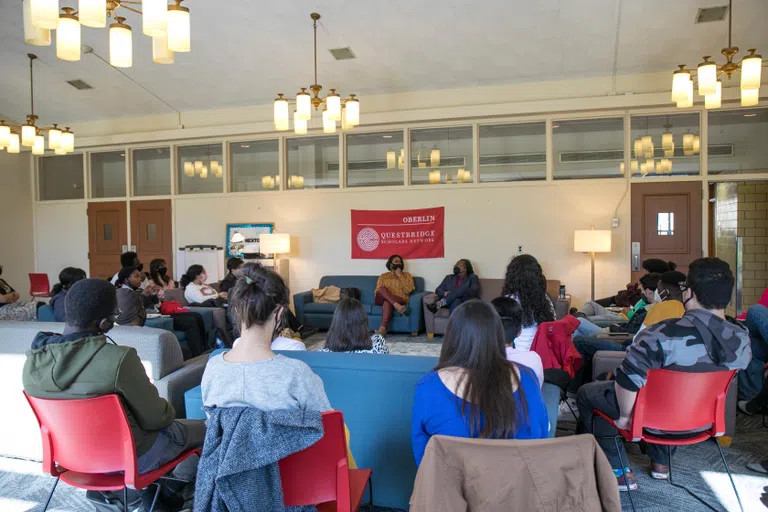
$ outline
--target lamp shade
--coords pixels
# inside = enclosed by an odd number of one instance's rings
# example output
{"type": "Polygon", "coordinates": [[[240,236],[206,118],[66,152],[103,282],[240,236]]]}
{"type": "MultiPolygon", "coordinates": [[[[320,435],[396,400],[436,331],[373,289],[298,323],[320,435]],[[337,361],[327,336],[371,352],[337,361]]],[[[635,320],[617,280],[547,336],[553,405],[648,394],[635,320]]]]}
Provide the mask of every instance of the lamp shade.
{"type": "Polygon", "coordinates": [[[10,127],[2,123],[0,126],[0,146],[6,147],[10,145],[11,131],[10,127]]]}
{"type": "Polygon", "coordinates": [[[37,128],[33,125],[23,125],[21,128],[21,145],[28,147],[32,147],[34,143],[35,136],[37,135],[37,128]]]}
{"type": "Polygon", "coordinates": [[[666,152],[674,152],[674,136],[671,132],[666,132],[662,134],[662,149],[666,152]]]}
{"type": "Polygon", "coordinates": [[[307,133],[308,126],[308,122],[305,120],[298,117],[298,111],[294,111],[294,133],[298,135],[303,135],[307,133]]]}
{"type": "Polygon", "coordinates": [[[56,54],[59,59],[70,61],[79,61],[81,54],[81,28],[80,23],[77,17],[71,14],[61,14],[59,18],[59,23],[56,32],[56,54]]]}
{"type": "MultiPolygon", "coordinates": [[[[31,0],[23,0],[23,20],[25,40],[26,43],[37,46],[49,46],[51,43],[51,30],[38,28],[32,23],[31,4],[31,0]]],[[[58,19],[58,12],[57,14],[57,21],[58,19]]]]}
{"type": "Polygon", "coordinates": [[[35,135],[34,140],[31,151],[33,155],[43,155],[45,151],[45,139],[43,135],[35,135]]]}
{"type": "Polygon", "coordinates": [[[687,93],[685,97],[677,102],[677,108],[689,108],[693,106],[693,83],[690,79],[686,85],[687,93]]]}
{"type": "Polygon", "coordinates": [[[350,99],[346,100],[346,108],[347,124],[351,126],[355,126],[359,125],[360,119],[359,101],[355,97],[355,95],[351,95],[350,99]]]}
{"type": "Polygon", "coordinates": [[[432,184],[437,184],[441,183],[441,174],[439,169],[436,169],[429,172],[429,183],[432,184]]]}
{"type": "Polygon", "coordinates": [[[673,72],[673,80],[671,98],[672,102],[679,102],[687,99],[689,84],[692,84],[691,80],[690,71],[683,69],[673,72]]]}
{"type": "Polygon", "coordinates": [[[705,96],[705,109],[713,109],[720,108],[721,106],[722,83],[719,79],[716,83],[716,93],[705,96]]]}
{"type": "Polygon", "coordinates": [[[303,88],[296,96],[296,110],[298,119],[305,121],[309,121],[311,118],[311,109],[312,107],[310,94],[305,91],[303,88]]]}
{"type": "Polygon", "coordinates": [[[327,134],[331,134],[336,132],[336,122],[330,119],[328,109],[323,110],[322,116],[323,126],[323,132],[327,134]]]}
{"type": "Polygon", "coordinates": [[[758,105],[759,101],[759,89],[746,89],[741,91],[741,106],[747,107],[752,106],[758,105]]]}
{"type": "Polygon", "coordinates": [[[706,57],[704,62],[700,63],[697,69],[698,85],[699,85],[698,89],[699,95],[704,96],[716,93],[717,71],[717,67],[716,63],[708,61],[708,57],[706,57]]]}
{"type": "Polygon", "coordinates": [[[274,124],[278,130],[288,130],[289,114],[288,101],[284,98],[282,94],[279,94],[277,99],[274,100],[274,124]]]}
{"type": "Polygon", "coordinates": [[[330,120],[337,121],[341,121],[341,99],[339,95],[333,92],[326,97],[326,104],[328,112],[328,116],[330,120]]]}
{"type": "Polygon", "coordinates": [[[749,49],[751,53],[743,58],[741,64],[741,79],[740,88],[743,90],[750,90],[759,89],[761,82],[762,58],[761,56],[756,54],[754,49],[749,49]]]}
{"type": "Polygon", "coordinates": [[[574,235],[574,252],[611,252],[611,230],[575,230],[574,235]]]}
{"type": "Polygon", "coordinates": [[[175,57],[173,52],[168,48],[168,43],[167,34],[159,34],[152,37],[153,45],[153,62],[160,64],[170,64],[174,63],[175,57]]]}
{"type": "Polygon", "coordinates": [[[127,68],[132,66],[132,32],[131,27],[125,24],[118,22],[110,25],[109,34],[109,46],[110,64],[115,67],[127,68]]]}
{"type": "Polygon", "coordinates": [[[259,251],[263,254],[286,254],[290,253],[290,235],[286,233],[273,233],[269,234],[265,233],[260,235],[259,240],[259,251]]]}
{"type": "Polygon", "coordinates": [[[37,28],[52,30],[57,29],[59,21],[59,0],[30,0],[30,11],[32,24],[37,28]]]}
{"type": "Polygon", "coordinates": [[[387,169],[393,169],[395,168],[397,164],[396,159],[397,161],[397,157],[395,151],[388,151],[386,154],[386,161],[387,169]]]}
{"type": "Polygon", "coordinates": [[[167,35],[168,25],[168,6],[166,0],[142,0],[142,16],[143,22],[142,29],[144,34],[152,37],[156,37],[162,35],[167,35]]]}
{"type": "Polygon", "coordinates": [[[74,134],[70,131],[62,132],[61,139],[61,145],[60,149],[61,149],[69,153],[74,151],[74,134]]]}
{"type": "Polygon", "coordinates": [[[436,167],[441,165],[440,164],[441,153],[439,149],[433,149],[430,154],[430,163],[432,167],[436,167]]]}
{"type": "Polygon", "coordinates": [[[341,121],[341,127],[342,131],[347,131],[353,127],[353,126],[348,123],[347,112],[346,106],[342,106],[341,121]]]}
{"type": "Polygon", "coordinates": [[[49,141],[48,145],[51,150],[59,149],[61,145],[61,139],[62,131],[55,127],[48,130],[49,141]]]}
{"type": "Polygon", "coordinates": [[[107,0],[78,0],[78,14],[81,24],[84,26],[96,28],[102,28],[106,26],[107,0]]]}
{"type": "Polygon", "coordinates": [[[16,154],[20,153],[20,139],[18,134],[11,134],[9,139],[9,143],[7,145],[7,152],[11,154],[16,154]]]}
{"type": "Polygon", "coordinates": [[[169,50],[176,52],[189,52],[191,44],[190,41],[190,16],[189,9],[180,5],[171,5],[167,7],[167,23],[168,45],[169,50]]]}
{"type": "Polygon", "coordinates": [[[190,177],[194,177],[195,175],[195,170],[193,162],[188,161],[183,163],[183,168],[185,176],[190,177]]]}

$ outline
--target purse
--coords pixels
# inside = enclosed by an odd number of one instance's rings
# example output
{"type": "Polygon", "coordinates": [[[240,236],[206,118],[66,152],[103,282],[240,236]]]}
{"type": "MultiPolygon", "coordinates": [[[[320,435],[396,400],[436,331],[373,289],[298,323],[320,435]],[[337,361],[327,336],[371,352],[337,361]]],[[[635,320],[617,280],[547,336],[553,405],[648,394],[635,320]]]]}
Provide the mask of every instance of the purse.
{"type": "Polygon", "coordinates": [[[164,301],[160,307],[160,313],[163,315],[168,315],[178,313],[186,313],[190,311],[183,307],[180,302],[176,301],[164,301]]]}

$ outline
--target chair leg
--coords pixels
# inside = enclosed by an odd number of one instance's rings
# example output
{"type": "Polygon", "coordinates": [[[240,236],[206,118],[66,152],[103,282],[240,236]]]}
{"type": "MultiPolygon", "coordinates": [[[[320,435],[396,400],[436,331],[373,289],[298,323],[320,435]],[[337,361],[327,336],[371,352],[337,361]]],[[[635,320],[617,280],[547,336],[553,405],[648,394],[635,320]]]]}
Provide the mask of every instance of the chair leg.
{"type": "Polygon", "coordinates": [[[155,506],[160,492],[161,488],[160,484],[156,482],[155,484],[157,488],[154,495],[153,500],[150,507],[149,512],[153,512],[155,506]]]}
{"type": "Polygon", "coordinates": [[[720,455],[725,467],[727,472],[738,501],[740,509],[742,512],[744,511],[742,503],[734,481],[723,452],[721,447],[716,437],[711,438],[718,448],[720,455]]]}
{"type": "Polygon", "coordinates": [[[669,481],[671,485],[672,483],[672,462],[671,449],[671,445],[667,445],[668,458],[669,468],[669,481]]]}
{"type": "Polygon", "coordinates": [[[123,492],[123,496],[124,512],[130,512],[129,509],[128,498],[127,487],[124,487],[123,492]]]}
{"type": "Polygon", "coordinates": [[[630,488],[629,482],[626,474],[624,471],[625,467],[629,467],[629,463],[628,460],[626,466],[624,464],[623,458],[621,454],[621,448],[619,444],[620,436],[615,436],[614,440],[619,458],[622,471],[625,477],[625,483],[627,487],[627,494],[630,500],[630,503],[633,511],[636,511],[630,488]]]}
{"type": "Polygon", "coordinates": [[[55,491],[60,479],[59,477],[56,477],[56,479],[45,504],[43,511],[44,512],[46,511],[51,501],[55,491]]]}

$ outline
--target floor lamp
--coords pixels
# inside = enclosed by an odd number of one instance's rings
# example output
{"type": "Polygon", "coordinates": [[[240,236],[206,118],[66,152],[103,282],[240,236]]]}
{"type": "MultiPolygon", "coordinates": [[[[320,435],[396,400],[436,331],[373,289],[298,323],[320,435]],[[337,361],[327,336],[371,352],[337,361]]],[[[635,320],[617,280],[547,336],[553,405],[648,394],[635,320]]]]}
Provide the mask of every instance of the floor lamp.
{"type": "Polygon", "coordinates": [[[272,254],[273,256],[273,268],[276,273],[277,271],[277,258],[278,254],[290,254],[290,235],[286,233],[273,233],[269,234],[265,233],[260,235],[259,240],[260,245],[258,251],[265,255],[272,254]]]}
{"type": "Polygon", "coordinates": [[[590,253],[591,259],[591,300],[595,301],[595,254],[599,252],[606,253],[611,251],[611,230],[595,230],[594,224],[590,230],[575,230],[574,235],[574,252],[590,253]]]}

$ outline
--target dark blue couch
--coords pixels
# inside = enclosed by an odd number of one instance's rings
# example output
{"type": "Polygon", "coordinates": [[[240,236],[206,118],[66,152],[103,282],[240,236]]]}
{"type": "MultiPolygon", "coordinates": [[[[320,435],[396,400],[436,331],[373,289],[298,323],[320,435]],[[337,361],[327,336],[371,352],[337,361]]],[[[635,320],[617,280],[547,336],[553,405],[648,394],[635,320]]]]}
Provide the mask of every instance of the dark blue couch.
{"type": "MultiPolygon", "coordinates": [[[[320,281],[318,288],[323,288],[327,286],[336,286],[340,288],[358,288],[361,292],[361,301],[369,318],[369,326],[371,330],[376,330],[380,326],[382,318],[382,307],[375,305],[375,288],[379,276],[323,276],[320,281]]],[[[388,328],[388,332],[419,334],[424,328],[424,324],[422,308],[422,298],[426,295],[424,281],[422,277],[414,277],[415,291],[410,295],[408,315],[404,316],[400,315],[396,312],[388,328]]],[[[296,315],[300,324],[325,329],[329,329],[337,304],[318,304],[312,302],[312,293],[310,291],[294,295],[294,303],[296,315]]]]}

